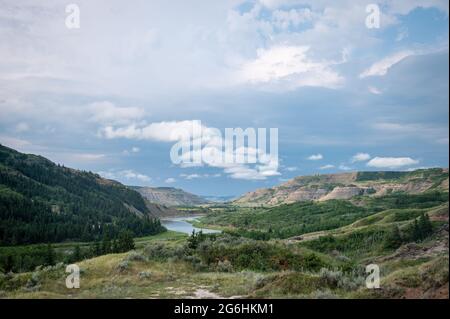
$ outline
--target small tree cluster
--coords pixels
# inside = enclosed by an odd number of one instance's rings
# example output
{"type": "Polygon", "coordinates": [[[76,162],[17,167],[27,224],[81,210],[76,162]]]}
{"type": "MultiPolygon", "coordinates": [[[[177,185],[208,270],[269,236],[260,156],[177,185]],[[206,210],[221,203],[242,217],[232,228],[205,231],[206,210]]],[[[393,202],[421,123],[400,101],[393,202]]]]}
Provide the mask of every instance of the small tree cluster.
{"type": "Polygon", "coordinates": [[[188,243],[188,248],[192,249],[196,249],[201,242],[205,240],[205,236],[201,230],[198,232],[197,232],[194,230],[193,230],[187,241],[188,243]]]}

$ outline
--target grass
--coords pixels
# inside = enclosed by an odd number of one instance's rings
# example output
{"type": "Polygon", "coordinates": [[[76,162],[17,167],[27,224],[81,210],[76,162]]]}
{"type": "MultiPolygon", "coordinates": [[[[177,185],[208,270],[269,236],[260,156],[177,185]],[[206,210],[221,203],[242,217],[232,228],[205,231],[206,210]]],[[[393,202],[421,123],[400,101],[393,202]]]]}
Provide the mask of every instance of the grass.
{"type": "MultiPolygon", "coordinates": [[[[292,206],[286,205],[275,210],[271,209],[243,209],[217,212],[208,216],[207,221],[223,221],[216,227],[230,227],[225,223],[240,221],[246,216],[253,227],[267,226],[269,210],[274,218],[272,225],[282,227],[299,219],[319,220],[336,213],[332,209],[350,208],[346,215],[352,218],[358,216],[356,220],[341,226],[302,235],[303,240],[283,239],[255,240],[227,234],[218,234],[206,239],[195,248],[189,248],[186,234],[170,231],[153,236],[135,238],[136,252],[106,255],[78,262],[81,272],[81,289],[66,289],[65,284],[66,273],[63,266],[48,267],[32,272],[9,275],[0,273],[0,297],[13,298],[206,298],[214,297],[237,298],[351,298],[448,297],[448,245],[445,250],[445,241],[449,239],[439,226],[448,223],[448,202],[441,204],[441,196],[402,198],[403,208],[390,208],[395,197],[376,199],[369,203],[373,207],[387,208],[365,217],[366,210],[348,205],[328,203],[315,212],[308,209],[316,205],[292,206]],[[425,211],[435,219],[435,233],[421,243],[413,243],[396,251],[383,248],[383,241],[386,232],[396,225],[403,229],[415,218],[425,211]],[[367,290],[362,279],[364,267],[372,262],[380,265],[382,290],[367,290]],[[308,265],[312,262],[318,267],[298,267],[297,262],[308,265]],[[158,257],[156,247],[166,254],[163,259],[158,257]],[[264,217],[262,221],[252,221],[257,216],[264,217]],[[301,207],[306,209],[298,211],[291,207],[301,207]],[[219,262],[230,266],[220,268],[219,262]],[[298,216],[305,212],[307,216],[298,216]]],[[[54,244],[55,250],[68,250],[80,243],[54,244]]]]}

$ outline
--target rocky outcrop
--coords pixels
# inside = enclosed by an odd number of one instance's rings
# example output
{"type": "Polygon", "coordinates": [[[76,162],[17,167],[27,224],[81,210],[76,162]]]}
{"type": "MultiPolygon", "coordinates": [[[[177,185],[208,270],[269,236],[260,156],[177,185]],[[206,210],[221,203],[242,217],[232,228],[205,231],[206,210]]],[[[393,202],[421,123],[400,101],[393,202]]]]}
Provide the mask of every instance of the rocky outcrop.
{"type": "Polygon", "coordinates": [[[382,196],[394,192],[405,192],[411,194],[418,194],[433,189],[448,191],[448,169],[436,169],[427,169],[410,172],[357,172],[338,174],[317,175],[309,176],[300,176],[273,188],[261,189],[245,194],[233,202],[242,206],[259,206],[264,205],[271,206],[302,201],[323,201],[335,199],[349,199],[355,196],[382,196]]]}

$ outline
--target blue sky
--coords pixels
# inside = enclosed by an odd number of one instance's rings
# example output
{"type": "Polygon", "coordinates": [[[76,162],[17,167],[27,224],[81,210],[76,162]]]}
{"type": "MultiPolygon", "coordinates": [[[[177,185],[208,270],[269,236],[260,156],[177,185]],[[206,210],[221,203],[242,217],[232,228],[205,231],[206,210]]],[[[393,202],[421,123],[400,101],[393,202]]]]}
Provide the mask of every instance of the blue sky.
{"type": "Polygon", "coordinates": [[[367,1],[256,0],[252,1],[134,1],[132,5],[124,1],[73,1],[80,7],[80,29],[67,29],[65,3],[54,0],[42,2],[5,0],[0,9],[0,143],[25,152],[40,154],[66,166],[93,171],[130,185],[173,186],[204,195],[237,195],[256,188],[272,186],[298,175],[334,173],[361,170],[407,170],[424,167],[448,167],[448,62],[448,0],[378,1],[381,12],[380,28],[370,29],[365,26],[367,1]],[[199,119],[205,128],[279,128],[279,158],[277,168],[263,171],[244,165],[229,167],[210,165],[188,167],[172,164],[169,152],[175,141],[169,136],[174,127],[185,125],[199,119]]]}

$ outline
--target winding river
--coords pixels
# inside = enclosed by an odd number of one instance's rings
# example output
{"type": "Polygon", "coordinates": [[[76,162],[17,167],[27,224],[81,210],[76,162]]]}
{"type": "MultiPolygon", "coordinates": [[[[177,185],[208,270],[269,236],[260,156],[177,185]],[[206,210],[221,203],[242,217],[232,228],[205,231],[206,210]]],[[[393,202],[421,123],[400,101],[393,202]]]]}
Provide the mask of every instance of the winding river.
{"type": "Polygon", "coordinates": [[[169,230],[180,232],[188,234],[191,234],[194,229],[196,233],[201,230],[204,234],[213,233],[219,233],[222,231],[217,230],[202,228],[198,228],[193,226],[190,222],[194,221],[202,216],[192,216],[188,217],[173,217],[169,218],[161,219],[161,224],[169,230]]]}

